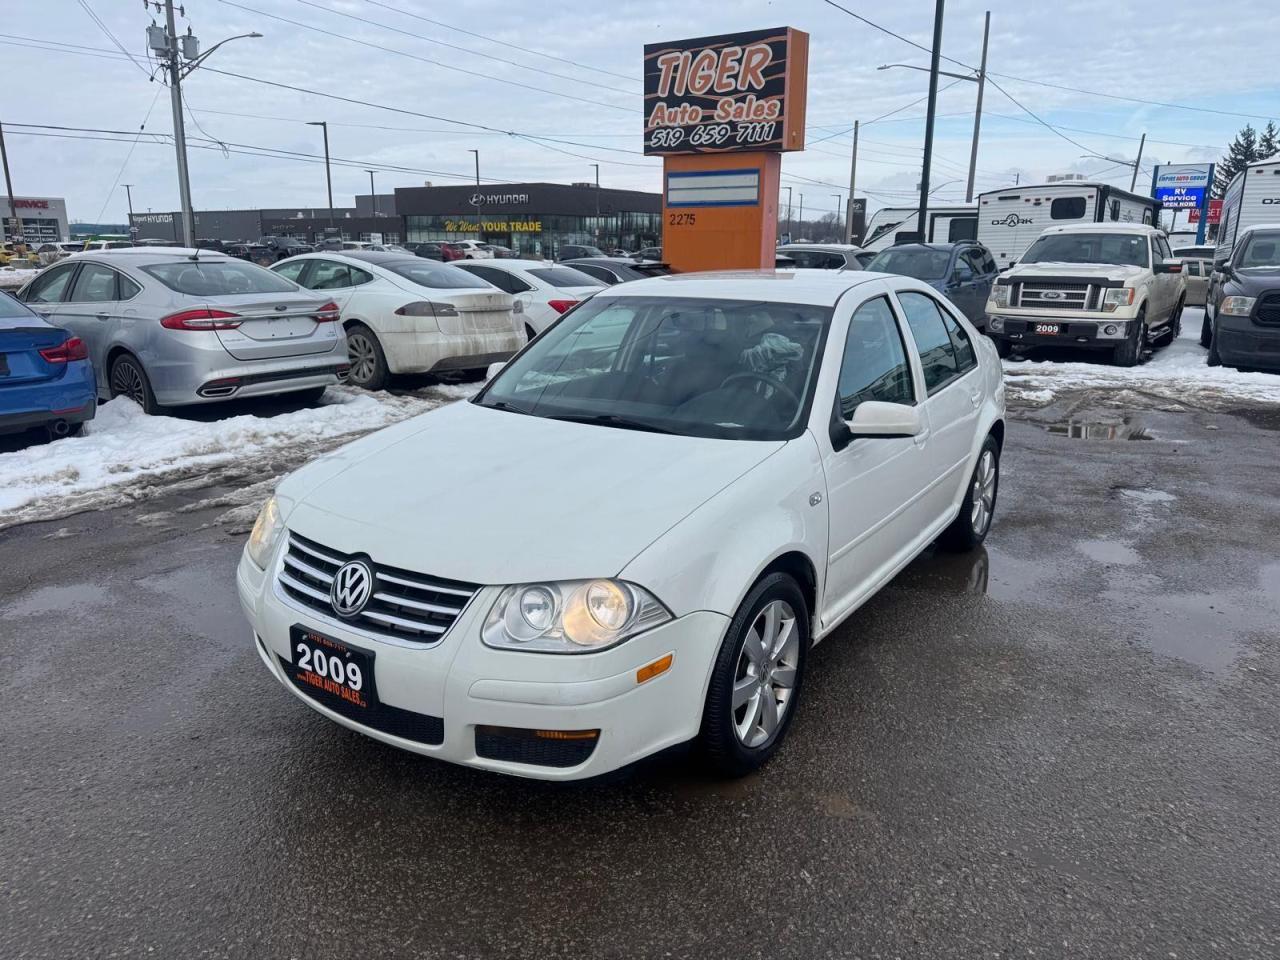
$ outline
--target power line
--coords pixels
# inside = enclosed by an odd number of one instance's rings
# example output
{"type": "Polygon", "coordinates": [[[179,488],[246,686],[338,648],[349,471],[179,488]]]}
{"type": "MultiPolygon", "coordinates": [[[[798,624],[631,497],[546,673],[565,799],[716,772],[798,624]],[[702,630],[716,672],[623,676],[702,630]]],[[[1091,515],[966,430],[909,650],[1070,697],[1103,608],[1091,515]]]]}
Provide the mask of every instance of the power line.
{"type": "Polygon", "coordinates": [[[153,79],[151,72],[146,69],[128,50],[118,39],[105,23],[91,8],[85,0],[77,0],[78,4],[105,35],[136,67],[151,79],[153,79]]]}
{"type": "Polygon", "coordinates": [[[120,181],[136,147],[141,139],[152,112],[164,88],[162,86],[157,88],[156,93],[147,111],[135,137],[105,197],[96,221],[102,222],[102,218],[113,194],[120,181]]]}
{"type": "MultiPolygon", "coordinates": [[[[926,53],[933,54],[931,49],[889,29],[831,0],[822,0],[828,5],[873,28],[885,34],[901,41],[926,53]]],[[[974,70],[976,68],[947,56],[941,54],[941,58],[970,70],[974,70]]]]}
{"type": "Polygon", "coordinates": [[[400,9],[378,0],[365,0],[370,4],[406,16],[496,44],[504,46],[526,53],[567,64],[580,68],[634,82],[636,78],[599,68],[590,65],[526,47],[458,27],[405,10],[400,9]]]}
{"type": "Polygon", "coordinates": [[[511,80],[501,80],[490,75],[449,64],[416,54],[327,30],[313,25],[248,7],[231,0],[219,0],[219,2],[251,13],[352,43],[412,59],[458,73],[525,89],[582,103],[630,113],[632,108],[576,96],[511,80]]]}
{"type": "Polygon", "coordinates": [[[1013,103],[1036,121],[1044,126],[1065,141],[1089,153],[1097,153],[1098,151],[1079,142],[1068,136],[1053,125],[1044,120],[1012,96],[995,80],[988,76],[988,82],[1013,103]]]}
{"type": "MultiPolygon", "coordinates": [[[[294,0],[300,4],[406,36],[423,42],[435,44],[459,51],[473,57],[480,57],[560,79],[576,84],[585,83],[583,79],[530,66],[524,63],[488,54],[466,47],[428,37],[384,23],[328,7],[310,0],[294,0]]],[[[592,87],[608,90],[628,96],[637,96],[636,92],[592,82],[592,87]]]]}

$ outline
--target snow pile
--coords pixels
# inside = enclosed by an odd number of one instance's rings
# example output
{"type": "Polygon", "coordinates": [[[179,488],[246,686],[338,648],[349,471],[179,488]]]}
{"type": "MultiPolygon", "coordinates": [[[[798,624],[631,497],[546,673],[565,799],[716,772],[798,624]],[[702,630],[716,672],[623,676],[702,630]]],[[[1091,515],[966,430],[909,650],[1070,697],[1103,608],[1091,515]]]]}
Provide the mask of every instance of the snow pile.
{"type": "Polygon", "coordinates": [[[1112,366],[1105,354],[1097,354],[1097,362],[1057,362],[1011,358],[1004,361],[1005,381],[1011,400],[1039,406],[1052,401],[1059,392],[1075,390],[1127,390],[1173,403],[1214,409],[1229,405],[1233,401],[1280,403],[1280,373],[1242,372],[1230,367],[1210,367],[1206,365],[1207,350],[1198,344],[1203,311],[1188,308],[1184,313],[1182,336],[1172,344],[1156,349],[1147,363],[1131,368],[1112,366]]]}
{"type": "Polygon", "coordinates": [[[0,289],[17,290],[39,273],[41,269],[22,269],[5,267],[0,269],[0,289]]]}
{"type": "Polygon", "coordinates": [[[242,483],[248,477],[262,484],[315,456],[358,436],[474,393],[479,385],[471,385],[435,387],[405,395],[373,394],[346,387],[330,387],[321,405],[264,417],[247,414],[206,422],[172,416],[146,416],[135,403],[122,397],[101,405],[85,436],[36,445],[0,455],[0,527],[154,496],[159,485],[189,480],[201,487],[224,480],[242,483]]]}

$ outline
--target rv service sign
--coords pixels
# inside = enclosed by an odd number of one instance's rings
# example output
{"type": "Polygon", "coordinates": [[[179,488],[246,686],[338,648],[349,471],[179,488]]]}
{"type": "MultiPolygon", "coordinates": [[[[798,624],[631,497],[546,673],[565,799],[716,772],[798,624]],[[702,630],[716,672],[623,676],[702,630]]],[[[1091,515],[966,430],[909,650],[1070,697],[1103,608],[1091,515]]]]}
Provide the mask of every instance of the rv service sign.
{"type": "Polygon", "coordinates": [[[645,155],[657,155],[800,150],[804,144],[804,111],[809,35],[791,28],[776,28],[646,45],[644,51],[645,131],[645,155]]]}

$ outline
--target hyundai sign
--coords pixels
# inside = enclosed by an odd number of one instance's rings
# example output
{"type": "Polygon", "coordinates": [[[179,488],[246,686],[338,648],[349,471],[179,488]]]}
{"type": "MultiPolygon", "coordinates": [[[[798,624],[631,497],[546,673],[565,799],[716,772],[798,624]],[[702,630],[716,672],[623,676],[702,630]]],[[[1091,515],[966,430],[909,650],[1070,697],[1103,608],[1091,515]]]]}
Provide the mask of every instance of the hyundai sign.
{"type": "Polygon", "coordinates": [[[1212,164],[1168,164],[1157,166],[1155,171],[1153,197],[1167,209],[1200,209],[1203,205],[1204,197],[1212,176],[1212,164]]]}

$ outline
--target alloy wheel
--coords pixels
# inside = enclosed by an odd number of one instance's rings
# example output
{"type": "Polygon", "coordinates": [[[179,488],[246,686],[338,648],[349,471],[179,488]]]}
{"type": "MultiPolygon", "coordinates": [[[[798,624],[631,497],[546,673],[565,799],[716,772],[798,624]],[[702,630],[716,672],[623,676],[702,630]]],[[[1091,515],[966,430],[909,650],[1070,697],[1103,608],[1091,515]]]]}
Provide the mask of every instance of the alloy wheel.
{"type": "Polygon", "coordinates": [[[142,406],[145,406],[146,396],[146,387],[141,371],[130,360],[118,360],[112,369],[111,382],[111,392],[113,396],[125,396],[142,406]]]}
{"type": "Polygon", "coordinates": [[[970,495],[972,506],[970,523],[975,535],[979,537],[984,535],[992,519],[996,489],[997,470],[994,452],[988,449],[982,452],[973,479],[970,495]]]}
{"type": "Polygon", "coordinates": [[[731,704],[734,730],[738,741],[748,748],[760,747],[770,741],[778,730],[789,707],[795,687],[800,654],[800,631],[792,605],[783,600],[774,600],[761,609],[750,626],[736,665],[731,704]]]}
{"type": "Polygon", "coordinates": [[[350,367],[350,379],[359,384],[367,383],[372,379],[376,368],[377,360],[374,346],[367,337],[360,333],[348,334],[348,352],[350,367]]]}

